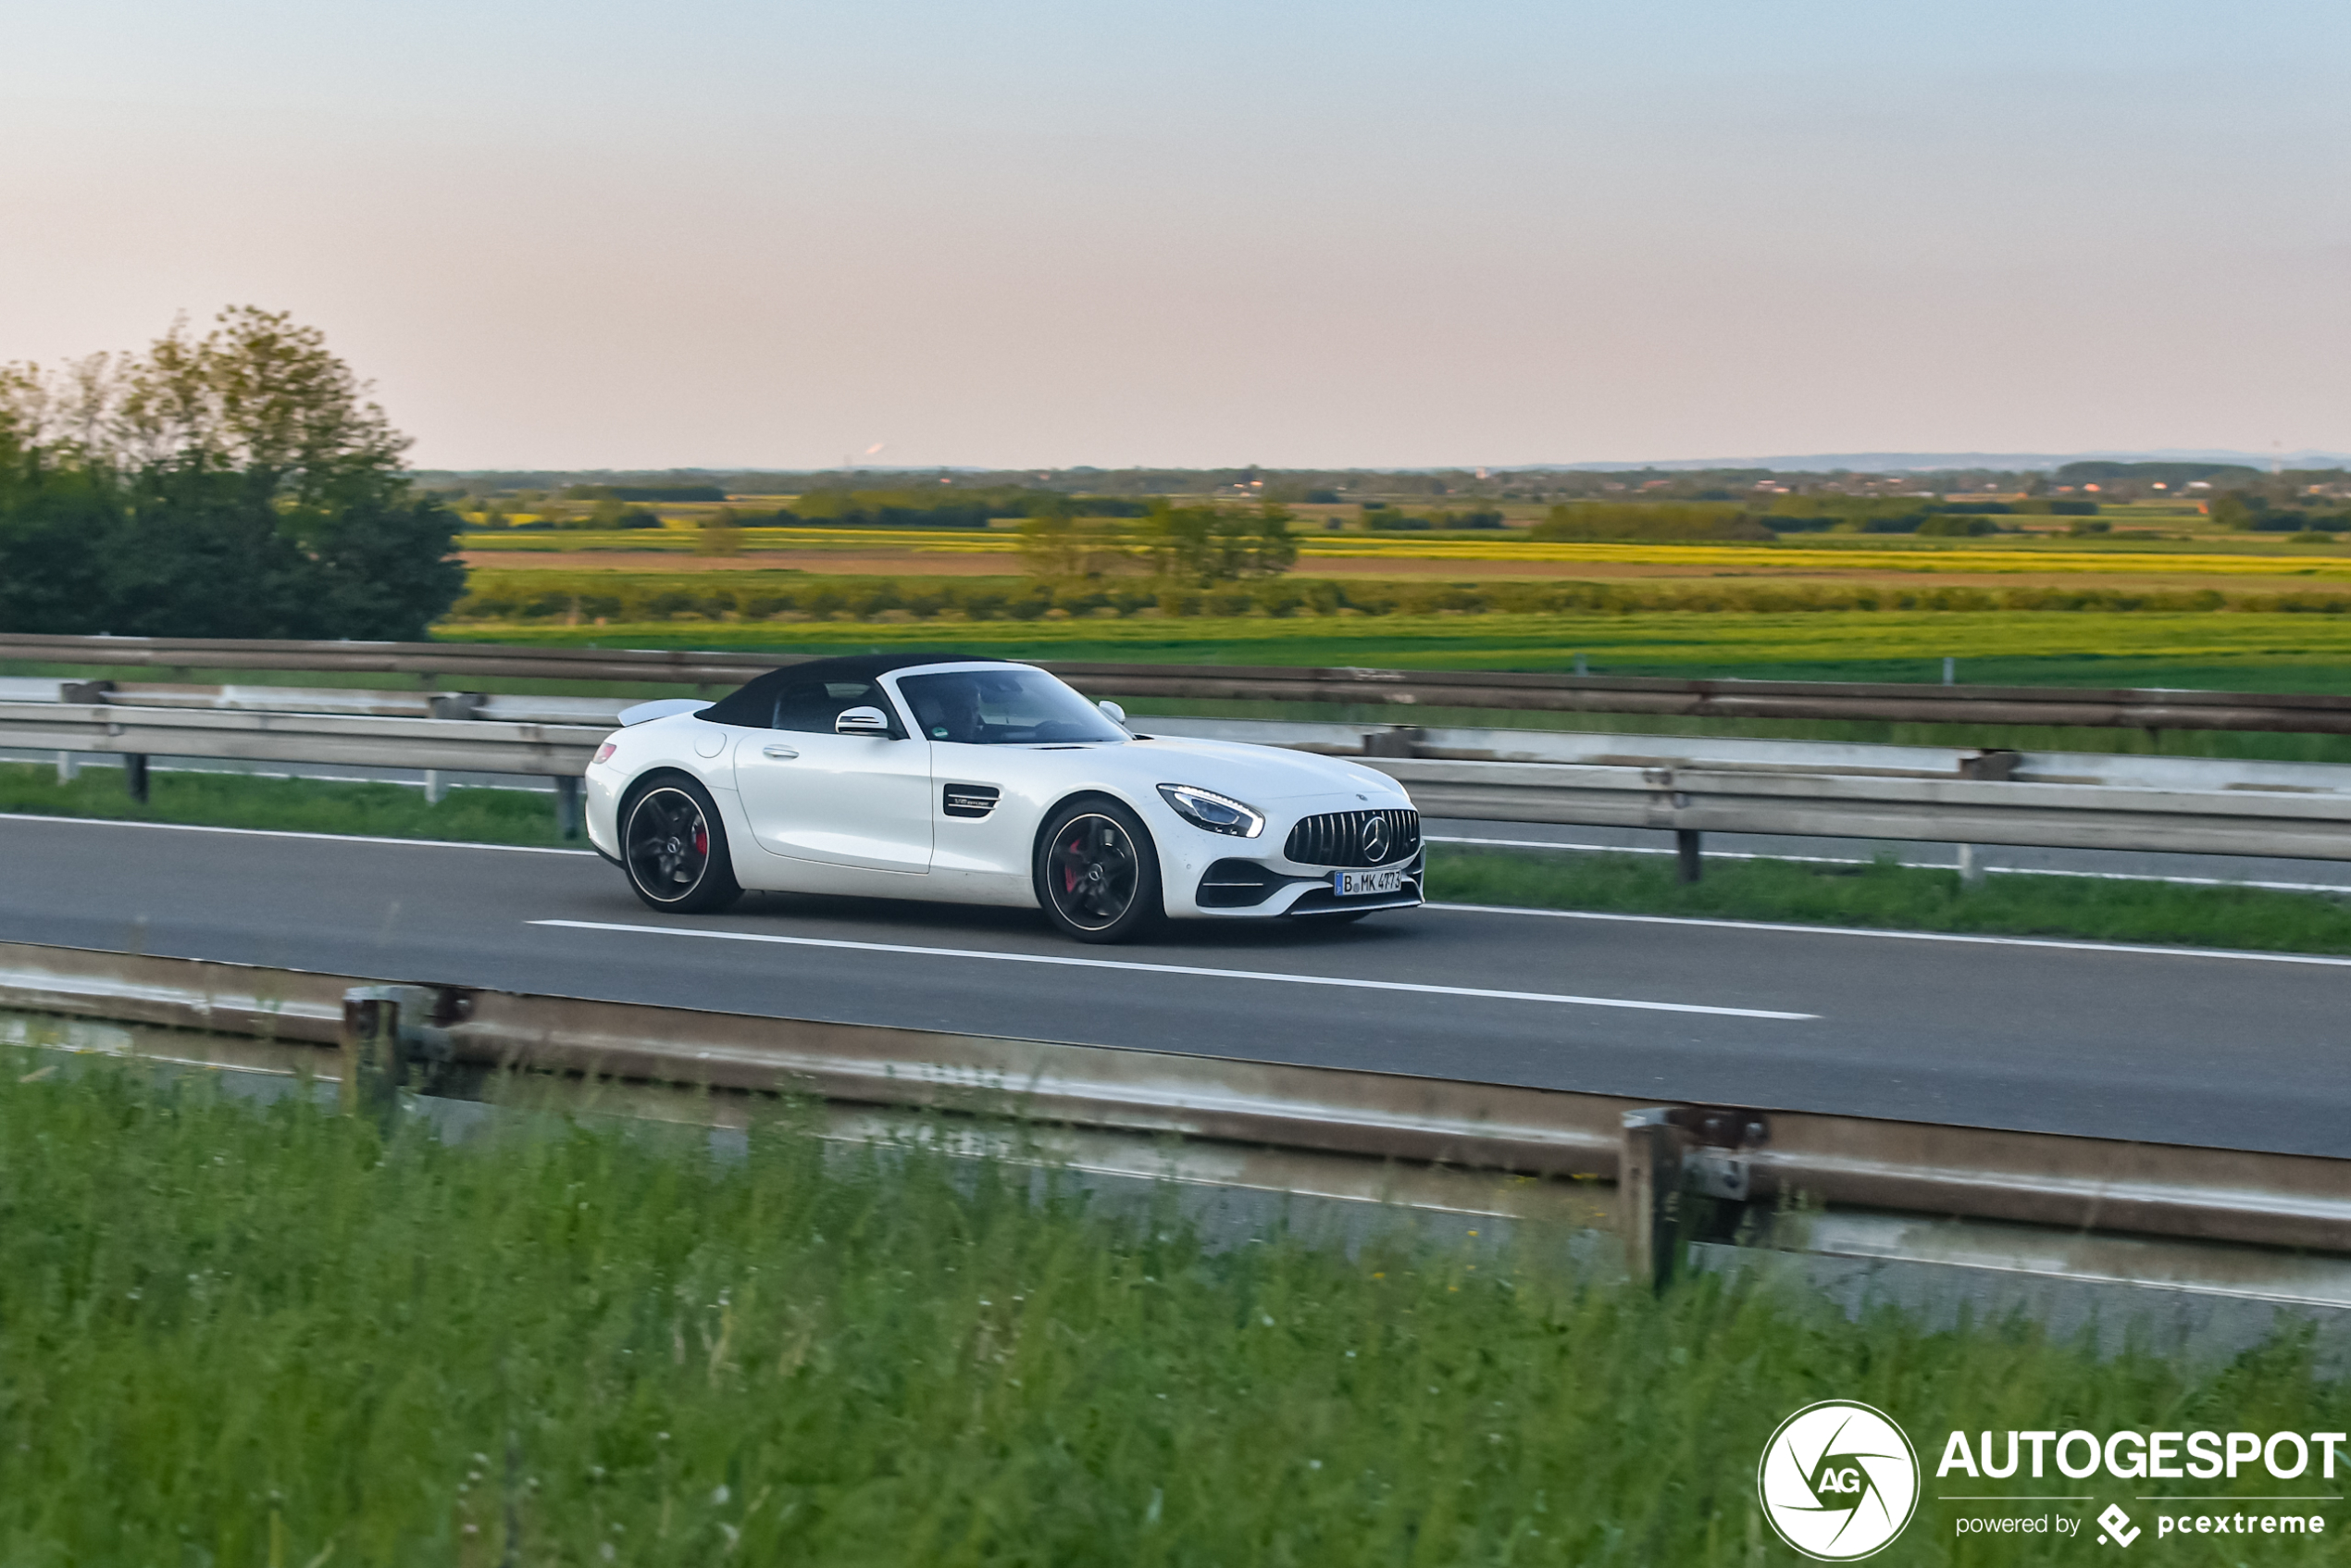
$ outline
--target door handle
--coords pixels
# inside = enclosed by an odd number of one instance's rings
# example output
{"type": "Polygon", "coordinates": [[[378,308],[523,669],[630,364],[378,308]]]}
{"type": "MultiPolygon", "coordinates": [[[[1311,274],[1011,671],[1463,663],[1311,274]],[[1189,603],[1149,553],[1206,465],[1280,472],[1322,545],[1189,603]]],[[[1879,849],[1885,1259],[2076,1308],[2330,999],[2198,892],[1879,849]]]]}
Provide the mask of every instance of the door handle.
{"type": "Polygon", "coordinates": [[[771,744],[763,747],[763,754],[767,757],[777,759],[796,759],[800,754],[798,751],[789,746],[778,744],[771,744]]]}

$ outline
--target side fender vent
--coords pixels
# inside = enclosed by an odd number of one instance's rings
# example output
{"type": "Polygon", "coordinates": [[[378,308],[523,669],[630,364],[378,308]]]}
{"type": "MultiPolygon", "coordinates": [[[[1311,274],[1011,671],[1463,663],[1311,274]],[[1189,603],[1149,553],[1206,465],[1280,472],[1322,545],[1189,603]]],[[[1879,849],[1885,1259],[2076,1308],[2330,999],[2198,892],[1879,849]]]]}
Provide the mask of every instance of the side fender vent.
{"type": "Polygon", "coordinates": [[[956,784],[947,784],[942,792],[942,810],[947,816],[970,819],[984,818],[990,815],[1000,800],[1000,790],[993,786],[956,784]]]}

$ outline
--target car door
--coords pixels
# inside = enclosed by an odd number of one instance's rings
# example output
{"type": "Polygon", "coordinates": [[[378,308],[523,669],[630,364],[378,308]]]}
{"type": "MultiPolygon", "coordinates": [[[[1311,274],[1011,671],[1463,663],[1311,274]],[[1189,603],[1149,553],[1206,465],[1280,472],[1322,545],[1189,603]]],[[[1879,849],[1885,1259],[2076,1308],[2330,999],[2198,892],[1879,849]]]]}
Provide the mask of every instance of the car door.
{"type": "Polygon", "coordinates": [[[927,740],[908,735],[889,695],[871,680],[835,680],[781,684],[777,689],[770,728],[745,733],[736,745],[734,770],[737,789],[757,843],[770,853],[828,865],[904,874],[927,874],[933,852],[930,748],[927,740]],[[889,734],[837,735],[833,727],[840,712],[856,707],[876,707],[892,719],[889,734]]]}

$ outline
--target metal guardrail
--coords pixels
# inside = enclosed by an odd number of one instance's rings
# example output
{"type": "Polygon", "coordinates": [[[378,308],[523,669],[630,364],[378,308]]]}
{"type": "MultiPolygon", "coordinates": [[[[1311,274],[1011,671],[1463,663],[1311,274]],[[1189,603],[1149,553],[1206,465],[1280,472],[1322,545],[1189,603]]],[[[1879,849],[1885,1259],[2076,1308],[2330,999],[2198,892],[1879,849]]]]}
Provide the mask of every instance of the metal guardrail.
{"type": "Polygon", "coordinates": [[[572,726],[467,719],[388,717],[364,714],[287,713],[95,703],[0,703],[0,745],[31,750],[314,763],[578,778],[612,725],[572,726]]]}
{"type": "Polygon", "coordinates": [[[1853,776],[1747,773],[1696,769],[1645,769],[1365,758],[1365,762],[1406,785],[1424,815],[1477,819],[1665,829],[1684,833],[1723,832],[2351,861],[2351,796],[2265,795],[1853,776]]]}
{"type": "Polygon", "coordinates": [[[2351,765],[2238,759],[1849,742],[1781,740],[1715,735],[1663,735],[1606,731],[1387,726],[1152,716],[1135,724],[1151,733],[1270,745],[1355,758],[1376,757],[1921,778],[1989,778],[2021,782],[2254,793],[2351,795],[2351,765]]]}
{"type": "MultiPolygon", "coordinates": [[[[2351,734],[2351,695],[2250,693],[2190,691],[1676,679],[1473,671],[1140,665],[1049,661],[1049,667],[1091,696],[1300,702],[1738,718],[1817,719],[2351,734]]],[[[229,640],[66,637],[19,634],[0,636],[0,659],[166,670],[255,669],[402,674],[463,684],[467,677],[681,684],[715,690],[790,660],[765,654],[541,647],[515,644],[280,641],[229,640]]]]}
{"type": "MultiPolygon", "coordinates": [[[[2226,764],[2185,763],[2136,775],[2172,780],[2170,788],[2017,780],[2021,753],[1952,753],[1963,777],[1854,762],[1855,747],[1827,747],[1824,760],[1795,742],[1710,743],[1691,765],[1600,752],[1610,762],[1480,760],[1474,753],[1579,755],[1571,740],[1493,731],[1429,732],[1377,731],[1355,736],[1364,762],[1404,783],[1425,815],[1577,826],[1869,839],[2351,861],[2351,797],[2334,770],[2303,766],[2259,789],[2220,786],[2226,764]]],[[[106,702],[0,703],[0,746],[62,752],[199,757],[548,776],[559,779],[566,830],[576,822],[578,779],[611,725],[586,699],[568,700],[594,725],[560,725],[475,717],[387,717],[399,693],[345,692],[343,713],[276,712],[309,693],[237,699],[242,688],[107,691],[66,686],[63,695],[106,697],[106,702]],[[176,695],[184,705],[149,706],[146,697],[176,695]]],[[[1337,750],[1338,727],[1265,726],[1263,740],[1337,750]]],[[[419,696],[428,713],[485,715],[497,711],[472,693],[419,696]]],[[[1698,840],[1686,837],[1685,875],[1696,875],[1698,840]]],[[[1584,744],[1623,745],[1628,737],[1584,738],[1584,744]]],[[[2055,767],[2092,766],[2097,759],[2062,758],[2055,767]]],[[[1227,734],[1246,727],[1212,720],[1227,734]]]]}
{"type": "Polygon", "coordinates": [[[348,1098],[364,1101],[450,1068],[538,1070],[755,1093],[796,1093],[854,1105],[1006,1114],[1076,1128],[1415,1165],[1456,1166],[1614,1184],[1612,1220],[1636,1272],[1664,1272],[1701,1199],[1757,1214],[1848,1210],[2009,1222],[2091,1236],[2133,1235],[2351,1253],[2351,1161],[1872,1119],[1771,1107],[1662,1106],[1629,1098],[1362,1071],[871,1026],[722,1014],[26,944],[0,944],[0,1008],[246,1036],[339,1050],[348,1098]]]}

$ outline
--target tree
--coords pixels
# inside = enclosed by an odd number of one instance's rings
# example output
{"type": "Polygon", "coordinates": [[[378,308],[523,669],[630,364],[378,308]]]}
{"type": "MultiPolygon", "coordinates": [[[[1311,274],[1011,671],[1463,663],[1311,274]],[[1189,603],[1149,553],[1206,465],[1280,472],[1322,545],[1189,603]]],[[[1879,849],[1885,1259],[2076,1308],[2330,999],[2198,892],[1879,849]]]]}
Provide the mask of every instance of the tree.
{"type": "Polygon", "coordinates": [[[400,467],[407,444],[317,331],[280,314],[243,306],[224,312],[201,340],[178,323],[143,355],[96,355],[50,373],[31,365],[0,368],[0,628],[189,636],[420,638],[463,591],[464,566],[454,555],[457,519],[439,500],[412,491],[400,467]]]}
{"type": "Polygon", "coordinates": [[[411,442],[392,428],[380,406],[363,400],[369,389],[327,348],[320,330],[294,323],[288,315],[243,306],[223,311],[205,338],[192,341],[182,321],[153,344],[144,358],[118,360],[111,416],[102,421],[118,454],[137,464],[198,458],[210,467],[232,469],[304,506],[325,506],[363,494],[403,490],[399,462],[411,442]]]}
{"type": "Polygon", "coordinates": [[[1250,513],[1207,507],[1179,508],[1163,504],[1154,505],[1146,516],[1139,536],[1153,576],[1173,583],[1199,586],[1281,574],[1296,563],[1299,546],[1289,531],[1290,513],[1280,505],[1267,504],[1250,513]]]}
{"type": "Polygon", "coordinates": [[[2257,511],[2245,498],[2233,493],[2222,493],[2210,502],[2208,516],[2220,527],[2239,530],[2250,529],[2256,520],[2257,511]]]}
{"type": "Polygon", "coordinates": [[[1140,566],[1117,525],[1103,517],[1082,517],[1065,498],[1053,497],[1034,506],[1031,516],[1018,526],[1019,547],[1025,567],[1032,575],[1049,581],[1077,582],[1097,580],[1105,576],[1136,569],[1140,566]]]}
{"type": "Polygon", "coordinates": [[[732,556],[741,554],[744,533],[734,509],[723,507],[716,512],[703,518],[698,528],[695,548],[697,554],[711,556],[732,556]]]}

